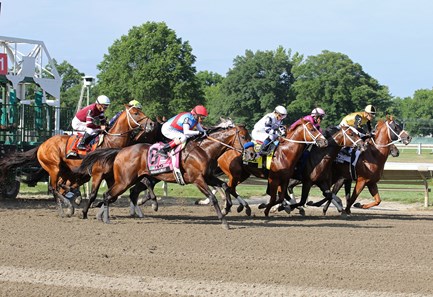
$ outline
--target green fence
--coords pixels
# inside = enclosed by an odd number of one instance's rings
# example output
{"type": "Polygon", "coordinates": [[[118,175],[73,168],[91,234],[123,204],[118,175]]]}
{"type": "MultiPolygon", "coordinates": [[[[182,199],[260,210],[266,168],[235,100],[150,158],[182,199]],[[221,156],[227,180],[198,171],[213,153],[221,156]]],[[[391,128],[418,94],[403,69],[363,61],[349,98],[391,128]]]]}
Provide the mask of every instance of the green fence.
{"type": "MultiPolygon", "coordinates": [[[[25,146],[30,145],[36,145],[41,143],[51,137],[55,132],[55,120],[56,108],[45,104],[32,105],[16,104],[2,104],[0,110],[0,144],[6,144],[21,145],[25,146]]],[[[72,110],[60,108],[60,130],[71,130],[69,126],[74,113],[72,110]]]]}

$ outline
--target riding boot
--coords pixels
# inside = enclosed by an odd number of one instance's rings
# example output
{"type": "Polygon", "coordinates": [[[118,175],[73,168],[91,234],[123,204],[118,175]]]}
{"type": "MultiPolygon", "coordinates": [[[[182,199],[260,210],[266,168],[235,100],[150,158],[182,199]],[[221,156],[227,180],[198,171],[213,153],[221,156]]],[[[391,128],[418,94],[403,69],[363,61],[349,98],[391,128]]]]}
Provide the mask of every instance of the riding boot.
{"type": "Polygon", "coordinates": [[[86,145],[93,139],[93,135],[90,134],[86,132],[82,138],[80,142],[77,146],[78,149],[82,150],[86,150],[86,145]]]}
{"type": "Polygon", "coordinates": [[[261,156],[266,156],[268,153],[267,148],[268,150],[268,147],[271,142],[272,141],[268,138],[267,137],[261,146],[260,149],[258,153],[261,156]]]}

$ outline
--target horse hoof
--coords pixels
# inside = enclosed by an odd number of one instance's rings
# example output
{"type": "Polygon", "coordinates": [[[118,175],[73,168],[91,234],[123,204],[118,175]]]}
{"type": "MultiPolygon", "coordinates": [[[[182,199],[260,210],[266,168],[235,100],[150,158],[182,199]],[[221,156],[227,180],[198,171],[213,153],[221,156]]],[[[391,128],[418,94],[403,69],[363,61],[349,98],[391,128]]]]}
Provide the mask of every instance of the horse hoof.
{"type": "Polygon", "coordinates": [[[229,225],[225,219],[222,219],[222,228],[225,230],[229,230],[230,229],[229,225]]]}
{"type": "Polygon", "coordinates": [[[76,197],[74,201],[77,206],[79,206],[81,204],[82,200],[82,196],[77,196],[79,197],[76,197]]]}
{"type": "Polygon", "coordinates": [[[274,213],[278,211],[279,213],[280,209],[280,207],[283,205],[277,205],[273,206],[270,210],[271,213],[274,213]]]}
{"type": "Polygon", "coordinates": [[[195,202],[196,205],[209,205],[210,203],[210,199],[208,198],[205,199],[197,200],[195,202]]]}
{"type": "Polygon", "coordinates": [[[362,208],[362,204],[358,202],[359,203],[355,203],[353,206],[353,207],[358,208],[362,208]]]}
{"type": "Polygon", "coordinates": [[[238,204],[240,205],[237,207],[237,213],[239,213],[243,211],[244,207],[242,204],[238,204]]]}
{"type": "Polygon", "coordinates": [[[314,206],[314,202],[312,201],[308,201],[306,204],[309,206],[314,206]]]}
{"type": "Polygon", "coordinates": [[[245,211],[247,216],[251,216],[252,212],[251,209],[248,205],[245,207],[245,211]]]}
{"type": "Polygon", "coordinates": [[[157,202],[153,202],[152,204],[152,208],[156,213],[158,211],[158,207],[159,207],[157,202]]]}
{"type": "Polygon", "coordinates": [[[299,208],[299,213],[301,216],[305,216],[305,209],[303,208],[299,208]]]}
{"type": "Polygon", "coordinates": [[[258,205],[258,209],[261,209],[266,208],[266,204],[262,203],[258,205]]]}

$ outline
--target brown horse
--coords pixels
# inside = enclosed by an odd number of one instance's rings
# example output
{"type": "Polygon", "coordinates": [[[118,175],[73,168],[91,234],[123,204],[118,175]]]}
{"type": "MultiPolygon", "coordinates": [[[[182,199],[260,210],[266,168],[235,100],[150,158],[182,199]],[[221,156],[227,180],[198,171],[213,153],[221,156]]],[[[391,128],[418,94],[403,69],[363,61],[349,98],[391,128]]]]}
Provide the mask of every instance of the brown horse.
{"type": "MultiPolygon", "coordinates": [[[[87,219],[88,211],[90,207],[95,200],[97,196],[98,191],[103,180],[107,182],[108,187],[114,184],[113,169],[113,165],[116,154],[115,150],[103,152],[100,150],[98,154],[91,153],[84,158],[77,172],[81,174],[91,170],[92,182],[91,191],[88,203],[84,207],[82,213],[82,218],[87,219]]],[[[158,211],[158,204],[153,189],[155,185],[160,180],[151,180],[143,179],[142,181],[138,181],[134,186],[130,188],[130,215],[133,216],[137,215],[139,218],[143,218],[144,216],[139,206],[149,200],[152,202],[152,207],[154,211],[158,211]],[[142,202],[138,204],[139,193],[148,189],[150,189],[143,198],[140,198],[142,202]]],[[[166,142],[167,140],[161,132],[161,127],[164,122],[157,118],[157,132],[154,141],[149,142],[147,143],[166,142]]],[[[221,118],[221,123],[211,129],[210,131],[221,128],[236,127],[231,119],[225,119],[221,118]]],[[[94,206],[98,207],[102,206],[103,202],[101,202],[94,206]]]]}
{"type": "MultiPolygon", "coordinates": [[[[239,213],[245,207],[247,215],[251,215],[251,210],[247,202],[243,200],[236,190],[236,186],[244,181],[251,175],[264,179],[267,179],[270,186],[270,192],[271,198],[269,203],[263,207],[266,208],[264,212],[267,217],[271,208],[278,202],[276,200],[277,190],[280,186],[284,191],[287,189],[288,182],[293,173],[294,167],[307,143],[313,143],[321,147],[327,146],[327,142],[323,135],[309,122],[303,121],[297,126],[287,132],[287,136],[279,138],[280,142],[275,151],[269,171],[258,168],[254,163],[243,164],[242,156],[233,151],[228,151],[218,159],[219,168],[228,176],[228,184],[230,192],[240,203],[238,210],[239,213]]],[[[229,212],[232,205],[230,199],[227,199],[226,211],[229,212]]],[[[280,195],[279,200],[285,198],[280,195]]]]}
{"type": "MultiPolygon", "coordinates": [[[[320,189],[325,198],[322,203],[325,201],[331,201],[333,197],[331,190],[332,182],[332,174],[331,169],[334,161],[342,147],[355,147],[361,152],[365,150],[364,142],[352,127],[335,127],[330,127],[325,131],[324,135],[328,141],[328,146],[324,148],[313,147],[306,157],[305,155],[298,165],[298,175],[290,179],[288,190],[289,195],[278,208],[279,211],[286,210],[288,213],[295,208],[304,206],[313,185],[317,185],[320,189]],[[297,204],[293,194],[293,188],[302,183],[301,201],[297,204]]],[[[300,213],[303,214],[303,208],[300,213]]]]}
{"type": "MultiPolygon", "coordinates": [[[[90,179],[88,174],[78,176],[73,170],[80,166],[82,159],[66,159],[67,142],[70,136],[68,135],[57,135],[48,139],[38,147],[30,151],[12,156],[2,162],[6,163],[4,169],[9,169],[26,163],[24,162],[34,162],[37,160],[44,170],[48,172],[50,179],[49,189],[53,195],[59,207],[60,216],[64,216],[63,206],[67,207],[66,216],[72,216],[74,212],[74,207],[70,201],[61,194],[63,190],[70,190],[66,183],[71,184],[73,189],[77,187],[90,179]]],[[[141,111],[134,107],[129,107],[125,104],[125,109],[108,132],[106,131],[100,148],[113,147],[124,147],[134,142],[134,139],[143,137],[143,133],[153,133],[155,123],[141,111]]]]}
{"type": "MultiPolygon", "coordinates": [[[[212,129],[208,130],[208,134],[207,138],[198,138],[188,141],[184,149],[181,153],[180,167],[183,179],[186,184],[195,184],[203,194],[210,198],[215,209],[218,217],[222,221],[223,227],[228,228],[228,224],[223,216],[215,197],[209,189],[209,185],[227,188],[224,183],[213,175],[214,168],[216,167],[216,161],[219,156],[229,149],[233,149],[239,151],[243,151],[243,143],[250,141],[250,136],[244,125],[237,125],[233,127],[212,129]]],[[[106,223],[109,223],[109,203],[114,201],[131,186],[139,182],[145,183],[149,186],[148,181],[157,181],[176,182],[176,178],[172,172],[168,172],[152,175],[148,170],[147,160],[150,144],[137,144],[123,149],[119,151],[113,150],[107,150],[93,153],[93,159],[100,164],[99,168],[104,164],[113,170],[113,180],[109,181],[111,185],[106,193],[104,193],[103,205],[98,214],[98,219],[102,220],[106,223]]],[[[90,161],[86,168],[79,168],[85,171],[93,167],[90,161]]],[[[152,190],[151,186],[148,190],[152,190]]]]}
{"type": "MultiPolygon", "coordinates": [[[[411,136],[391,117],[387,117],[387,119],[378,121],[375,130],[374,136],[371,140],[371,144],[367,147],[366,151],[361,154],[356,165],[356,171],[357,177],[351,197],[346,196],[347,202],[346,207],[342,214],[347,215],[351,215],[351,207],[366,185],[375,201],[367,204],[356,204],[357,207],[366,209],[380,204],[381,200],[377,185],[382,175],[385,163],[396,142],[402,142],[407,145],[411,140],[411,136]]],[[[333,172],[333,181],[334,185],[332,191],[336,195],[345,181],[352,181],[349,164],[347,163],[338,163],[334,162],[332,170],[333,172]]],[[[325,213],[328,205],[329,207],[329,201],[325,207],[324,211],[325,213]]],[[[314,206],[320,206],[320,203],[313,203],[314,206]]]]}

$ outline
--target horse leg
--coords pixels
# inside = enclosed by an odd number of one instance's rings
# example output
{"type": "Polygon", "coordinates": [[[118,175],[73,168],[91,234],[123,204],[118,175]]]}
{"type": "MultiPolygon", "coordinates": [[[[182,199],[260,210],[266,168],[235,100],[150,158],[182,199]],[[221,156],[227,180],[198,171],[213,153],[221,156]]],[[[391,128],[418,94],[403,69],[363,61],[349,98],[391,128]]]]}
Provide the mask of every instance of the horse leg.
{"type": "MultiPolygon", "coordinates": [[[[84,207],[82,211],[82,219],[87,219],[88,217],[88,211],[93,202],[96,200],[99,189],[103,179],[102,174],[98,174],[94,173],[93,175],[92,182],[91,190],[87,204],[84,207]]],[[[107,186],[110,188],[113,183],[113,181],[109,179],[107,179],[107,186]]]]}
{"type": "Polygon", "coordinates": [[[359,177],[358,180],[355,185],[353,192],[350,198],[347,202],[347,204],[345,210],[342,214],[345,215],[349,215],[351,214],[351,210],[350,209],[353,204],[356,200],[360,193],[361,193],[365,186],[365,181],[362,180],[361,181],[359,177]]]}
{"type": "Polygon", "coordinates": [[[227,183],[227,184],[229,188],[229,192],[239,203],[237,210],[238,213],[242,212],[245,207],[245,212],[247,216],[251,216],[252,211],[250,207],[246,201],[238,194],[236,190],[236,186],[247,179],[249,175],[245,176],[245,175],[240,177],[234,176],[230,174],[229,175],[229,179],[227,183]]]}
{"type": "Polygon", "coordinates": [[[58,182],[60,178],[59,176],[59,172],[58,168],[56,168],[49,171],[50,181],[49,189],[52,194],[53,195],[57,205],[59,216],[63,218],[64,217],[71,217],[74,213],[75,209],[71,202],[69,200],[59,193],[58,188],[58,182]],[[64,211],[64,206],[66,207],[66,211],[64,211]]]}
{"type": "Polygon", "coordinates": [[[152,208],[154,211],[158,211],[158,203],[157,198],[154,192],[154,189],[155,185],[160,181],[156,180],[151,180],[147,178],[143,178],[141,182],[140,188],[141,187],[145,188],[141,191],[143,191],[147,189],[147,193],[142,197],[138,198],[137,205],[141,205],[145,204],[148,200],[151,200],[152,208]]]}
{"type": "MultiPolygon", "coordinates": [[[[274,179],[269,182],[268,181],[268,186],[270,198],[268,203],[264,211],[265,216],[268,217],[271,209],[276,203],[276,197],[278,193],[278,181],[274,179]]],[[[280,193],[281,200],[284,199],[284,193],[281,193],[281,190],[280,193]]]]}
{"type": "Polygon", "coordinates": [[[211,205],[214,206],[218,219],[220,219],[222,224],[222,227],[227,230],[229,229],[229,226],[226,219],[225,218],[222,213],[217,200],[215,196],[212,192],[202,176],[200,176],[195,179],[194,183],[197,187],[205,196],[209,198],[210,202],[211,205]]]}
{"type": "MultiPolygon", "coordinates": [[[[145,203],[147,200],[152,199],[156,201],[156,200],[156,197],[154,193],[153,194],[152,186],[149,180],[145,177],[141,180],[141,181],[135,184],[130,190],[130,216],[133,217],[136,215],[140,218],[143,218],[144,216],[137,202],[139,194],[143,191],[149,189],[149,190],[147,194],[144,199],[143,198],[140,205],[145,203]]],[[[156,210],[154,207],[155,212],[158,207],[157,202],[156,202],[156,210]]]]}
{"type": "Polygon", "coordinates": [[[355,207],[364,208],[362,209],[367,209],[372,207],[377,206],[381,203],[381,200],[377,185],[375,182],[374,184],[370,184],[366,186],[368,187],[370,193],[376,201],[365,204],[356,203],[354,206],[355,207]]]}
{"type": "MultiPolygon", "coordinates": [[[[211,176],[207,181],[208,185],[222,189],[224,192],[224,208],[222,209],[222,213],[224,216],[228,214],[231,211],[232,203],[229,188],[229,186],[224,182],[218,178],[214,176],[211,176]]],[[[215,195],[212,191],[212,194],[215,198],[215,195]]]]}

